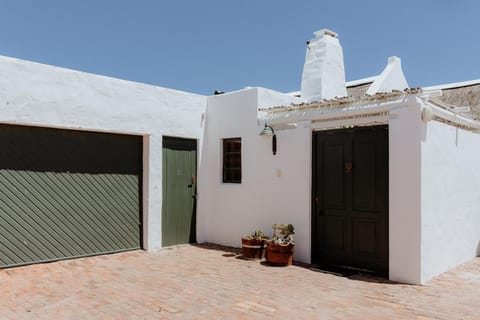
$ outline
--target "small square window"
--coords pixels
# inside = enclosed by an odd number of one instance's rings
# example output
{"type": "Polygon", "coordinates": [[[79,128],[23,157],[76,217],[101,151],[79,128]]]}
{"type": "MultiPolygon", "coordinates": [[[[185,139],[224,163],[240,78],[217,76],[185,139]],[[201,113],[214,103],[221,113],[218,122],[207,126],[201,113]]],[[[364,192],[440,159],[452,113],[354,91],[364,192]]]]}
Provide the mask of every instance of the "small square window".
{"type": "Polygon", "coordinates": [[[241,183],[241,174],[242,176],[241,167],[241,138],[231,138],[227,139],[223,139],[223,183],[241,183]]]}

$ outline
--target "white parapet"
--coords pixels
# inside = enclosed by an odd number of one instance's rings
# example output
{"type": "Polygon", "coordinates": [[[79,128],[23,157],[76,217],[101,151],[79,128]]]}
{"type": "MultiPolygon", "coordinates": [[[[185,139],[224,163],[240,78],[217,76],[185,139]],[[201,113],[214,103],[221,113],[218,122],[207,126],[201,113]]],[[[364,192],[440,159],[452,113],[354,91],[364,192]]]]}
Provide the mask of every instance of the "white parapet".
{"type": "Polygon", "coordinates": [[[379,75],[368,89],[366,93],[372,95],[381,92],[390,92],[393,90],[399,90],[401,91],[409,87],[404,75],[401,64],[401,59],[395,56],[388,57],[387,65],[380,75],[379,75]]]}

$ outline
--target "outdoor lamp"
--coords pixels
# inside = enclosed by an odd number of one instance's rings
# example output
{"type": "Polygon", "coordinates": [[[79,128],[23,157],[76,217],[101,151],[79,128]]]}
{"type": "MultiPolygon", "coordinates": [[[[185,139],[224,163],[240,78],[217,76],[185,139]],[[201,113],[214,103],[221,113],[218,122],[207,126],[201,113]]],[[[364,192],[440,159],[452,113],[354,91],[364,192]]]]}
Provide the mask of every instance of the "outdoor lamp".
{"type": "Polygon", "coordinates": [[[276,139],[276,135],[274,129],[265,122],[265,126],[262,130],[259,135],[262,136],[272,136],[272,151],[273,155],[276,155],[277,147],[276,139]]]}

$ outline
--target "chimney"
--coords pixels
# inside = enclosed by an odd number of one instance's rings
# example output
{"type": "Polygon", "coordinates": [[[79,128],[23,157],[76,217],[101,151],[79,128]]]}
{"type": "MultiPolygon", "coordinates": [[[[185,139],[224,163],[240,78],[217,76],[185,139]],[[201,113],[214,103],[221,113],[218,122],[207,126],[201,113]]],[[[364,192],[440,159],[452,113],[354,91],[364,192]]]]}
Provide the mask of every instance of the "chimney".
{"type": "Polygon", "coordinates": [[[323,29],[314,33],[315,38],[307,42],[307,48],[304,67],[302,76],[301,89],[301,97],[308,102],[317,101],[322,101],[326,99],[331,99],[335,97],[342,97],[347,96],[345,81],[345,76],[343,56],[343,51],[338,39],[336,33],[327,29],[323,29]]]}

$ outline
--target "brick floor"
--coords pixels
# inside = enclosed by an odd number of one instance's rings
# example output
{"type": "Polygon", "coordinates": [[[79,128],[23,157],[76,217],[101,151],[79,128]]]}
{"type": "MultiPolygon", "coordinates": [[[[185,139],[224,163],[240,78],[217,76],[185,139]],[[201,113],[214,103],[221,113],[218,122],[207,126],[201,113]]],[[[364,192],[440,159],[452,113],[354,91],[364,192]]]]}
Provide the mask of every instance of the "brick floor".
{"type": "Polygon", "coordinates": [[[480,319],[480,257],[434,279],[424,286],[397,284],[376,278],[356,276],[345,278],[312,270],[305,266],[294,266],[283,268],[266,266],[257,261],[244,260],[233,250],[202,246],[186,246],[153,253],[139,251],[0,270],[0,319],[219,319],[270,319],[274,317],[285,319],[480,319]]]}

